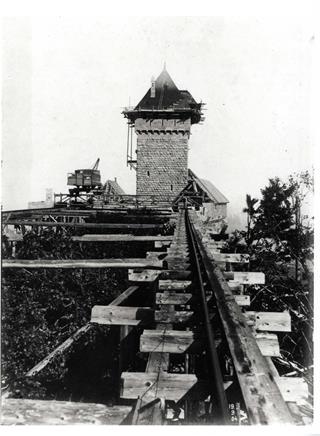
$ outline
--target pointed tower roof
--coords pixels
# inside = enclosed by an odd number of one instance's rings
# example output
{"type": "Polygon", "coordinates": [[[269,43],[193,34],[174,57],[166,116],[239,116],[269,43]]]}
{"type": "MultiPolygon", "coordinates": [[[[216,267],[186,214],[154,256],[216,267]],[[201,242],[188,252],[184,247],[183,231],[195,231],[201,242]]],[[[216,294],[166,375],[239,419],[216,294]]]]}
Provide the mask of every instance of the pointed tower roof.
{"type": "Polygon", "coordinates": [[[161,118],[187,119],[190,118],[192,124],[197,123],[204,119],[202,116],[202,109],[203,103],[197,103],[187,90],[179,90],[164,66],[163,70],[156,80],[152,79],[151,86],[136,107],[132,108],[132,107],[127,108],[122,112],[129,121],[129,123],[133,124],[137,118],[152,118],[156,117],[161,118]]]}
{"type": "Polygon", "coordinates": [[[174,82],[166,69],[165,65],[163,70],[155,81],[154,84],[155,92],[153,97],[151,90],[151,86],[145,95],[136,107],[135,110],[144,109],[150,109],[157,110],[174,108],[185,109],[190,108],[190,104],[196,104],[196,102],[188,91],[180,91],[174,82]]]}

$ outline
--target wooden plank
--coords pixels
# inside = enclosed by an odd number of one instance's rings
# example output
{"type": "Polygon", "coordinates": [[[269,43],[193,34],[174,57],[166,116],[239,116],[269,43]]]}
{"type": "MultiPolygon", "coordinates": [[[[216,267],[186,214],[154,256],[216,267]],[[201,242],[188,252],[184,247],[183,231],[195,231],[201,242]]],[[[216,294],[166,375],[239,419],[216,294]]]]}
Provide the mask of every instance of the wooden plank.
{"type": "Polygon", "coordinates": [[[169,305],[167,304],[180,305],[184,305],[188,303],[191,299],[193,294],[189,293],[178,293],[170,291],[169,292],[157,293],[156,294],[156,304],[169,305]]]}
{"type": "Polygon", "coordinates": [[[134,282],[154,282],[159,276],[161,271],[159,270],[148,270],[138,271],[136,273],[133,269],[129,269],[128,272],[128,280],[134,282]]]}
{"type": "Polygon", "coordinates": [[[115,306],[119,306],[124,302],[138,290],[140,288],[137,286],[131,286],[128,288],[112,301],[112,303],[110,303],[110,305],[115,306]]]}
{"type": "Polygon", "coordinates": [[[154,247],[157,248],[167,247],[170,246],[171,242],[169,241],[155,241],[154,243],[154,247]]]}
{"type": "Polygon", "coordinates": [[[146,268],[150,267],[157,268],[162,268],[163,261],[156,259],[133,258],[121,259],[111,258],[109,259],[82,259],[78,260],[72,259],[68,260],[60,259],[55,260],[49,259],[37,259],[33,260],[17,259],[7,259],[3,260],[2,265],[3,268],[31,268],[35,269],[44,268],[51,268],[55,269],[59,268],[63,269],[92,268],[146,268]]]}
{"type": "Polygon", "coordinates": [[[170,313],[171,312],[168,313],[160,310],[154,312],[155,320],[156,322],[167,323],[184,323],[188,322],[193,315],[193,311],[177,311],[170,313]]]}
{"type": "Polygon", "coordinates": [[[144,331],[140,338],[140,352],[153,352],[153,351],[182,354],[183,353],[199,353],[203,348],[203,342],[198,339],[195,339],[193,331],[165,330],[144,330],[144,331]]]}
{"type": "Polygon", "coordinates": [[[160,236],[162,235],[154,236],[137,236],[130,234],[87,234],[80,236],[72,236],[72,240],[76,242],[164,242],[171,243],[173,236],[160,236]]]}
{"type": "Polygon", "coordinates": [[[280,312],[262,312],[248,311],[244,313],[247,320],[248,324],[258,331],[268,331],[291,332],[291,319],[290,315],[288,311],[280,312]]]}
{"type": "Polygon", "coordinates": [[[56,358],[64,354],[82,337],[89,333],[89,332],[94,330],[95,326],[89,323],[79,329],[61,344],[56,348],[42,360],[27,372],[26,375],[28,378],[34,376],[42,371],[49,365],[54,362],[56,358]]]}
{"type": "Polygon", "coordinates": [[[188,280],[159,280],[159,290],[165,290],[180,291],[184,291],[188,289],[192,285],[192,281],[188,280]]]}
{"type": "Polygon", "coordinates": [[[131,406],[107,406],[103,404],[64,401],[19,399],[3,399],[1,406],[1,425],[26,425],[35,424],[58,425],[62,425],[79,424],[118,425],[123,422],[131,410],[131,406]]]}
{"type": "Polygon", "coordinates": [[[281,356],[279,344],[277,335],[276,334],[264,333],[256,333],[255,336],[258,345],[263,356],[270,357],[277,357],[281,356]]]}
{"type": "MultiPolygon", "coordinates": [[[[215,261],[223,262],[236,263],[249,263],[250,258],[250,254],[234,253],[214,253],[213,256],[215,261]]],[[[211,249],[210,252],[212,253],[211,249]]]]}
{"type": "Polygon", "coordinates": [[[91,323],[103,324],[108,325],[130,325],[134,326],[141,325],[145,325],[149,324],[154,321],[154,310],[150,308],[146,307],[140,307],[110,306],[103,306],[97,305],[93,306],[91,314],[91,323]]]}
{"type": "Polygon", "coordinates": [[[10,220],[2,225],[28,226],[47,227],[63,227],[86,228],[114,229],[159,229],[163,228],[163,224],[145,223],[91,223],[67,223],[61,222],[43,221],[21,220],[10,220]]]}
{"type": "MultiPolygon", "coordinates": [[[[235,301],[234,297],[222,272],[216,265],[201,240],[201,233],[196,229],[194,233],[200,251],[209,282],[215,294],[217,306],[228,343],[233,362],[242,393],[250,424],[286,424],[294,422],[289,410],[270,371],[266,358],[262,355],[256,340],[251,329],[248,325],[240,307],[235,301]]],[[[189,212],[192,222],[197,220],[196,215],[189,212]]]]}
{"type": "Polygon", "coordinates": [[[184,280],[189,279],[190,275],[191,275],[191,271],[184,271],[182,270],[178,271],[174,269],[169,269],[165,270],[162,270],[159,275],[159,279],[162,280],[184,280]]]}
{"type": "Polygon", "coordinates": [[[170,260],[164,259],[163,262],[163,267],[170,270],[184,271],[188,269],[190,267],[190,263],[184,262],[181,260],[170,260]]]}
{"type": "Polygon", "coordinates": [[[222,248],[226,245],[225,241],[216,241],[212,239],[208,239],[204,238],[202,240],[206,247],[208,248],[212,248],[217,247],[222,248]]]}
{"type": "Polygon", "coordinates": [[[234,296],[236,303],[240,306],[250,306],[250,296],[248,295],[236,295],[234,296]]]}
{"type": "Polygon", "coordinates": [[[303,378],[297,377],[279,377],[275,379],[278,386],[283,397],[286,402],[293,402],[299,404],[304,404],[308,399],[309,394],[308,391],[308,386],[306,382],[303,378]]]}
{"type": "Polygon", "coordinates": [[[167,400],[179,401],[191,391],[195,388],[198,382],[197,377],[193,374],[171,374],[164,372],[157,373],[129,372],[123,372],[121,376],[122,386],[120,397],[127,399],[135,399],[142,396],[145,399],[164,398],[167,400]]]}
{"type": "Polygon", "coordinates": [[[224,272],[224,276],[227,280],[231,280],[238,283],[251,285],[252,284],[265,284],[265,277],[264,273],[260,272],[224,272]]]}
{"type": "Polygon", "coordinates": [[[162,252],[159,251],[155,252],[146,252],[146,259],[162,259],[166,257],[167,256],[167,252],[162,252]]]}
{"type": "Polygon", "coordinates": [[[186,271],[182,270],[178,271],[174,269],[161,270],[147,269],[140,270],[136,269],[129,269],[128,274],[129,280],[139,282],[141,281],[146,282],[151,282],[155,281],[158,277],[162,280],[185,280],[189,278],[191,274],[191,271],[186,271]]]}

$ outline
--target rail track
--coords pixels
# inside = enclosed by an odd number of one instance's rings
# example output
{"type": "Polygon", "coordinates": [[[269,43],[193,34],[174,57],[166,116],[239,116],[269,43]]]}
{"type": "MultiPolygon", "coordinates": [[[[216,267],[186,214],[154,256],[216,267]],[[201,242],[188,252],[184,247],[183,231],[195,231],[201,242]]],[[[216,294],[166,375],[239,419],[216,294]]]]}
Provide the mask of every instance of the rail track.
{"type": "MultiPolygon", "coordinates": [[[[26,423],[35,418],[37,408],[50,410],[51,423],[90,422],[140,425],[157,424],[276,424],[280,423],[305,424],[307,416],[303,411],[308,405],[308,387],[301,377],[280,377],[272,359],[280,355],[277,334],[291,331],[289,312],[250,312],[250,297],[246,292],[247,285],[264,285],[264,273],[248,271],[250,260],[248,254],[226,253],[224,236],[215,234],[210,224],[206,224],[195,210],[190,210],[182,202],[177,213],[157,210],[157,223],[145,222],[131,211],[126,214],[135,216],[130,223],[105,219],[103,223],[86,222],[86,217],[93,216],[87,211],[45,211],[21,214],[10,213],[3,215],[3,226],[19,226],[20,230],[26,228],[53,227],[84,229],[89,228],[99,229],[100,234],[73,235],[74,243],[154,242],[155,250],[147,253],[145,259],[110,259],[83,261],[69,260],[64,264],[59,260],[28,262],[14,258],[3,262],[3,268],[127,268],[130,287],[107,306],[95,305],[92,309],[91,320],[27,373],[27,377],[34,377],[50,365],[82,336],[98,325],[108,325],[118,333],[119,357],[119,388],[118,403],[112,407],[82,403],[62,404],[63,402],[5,399],[3,406],[3,423],[26,423]],[[162,228],[168,220],[175,221],[174,235],[139,235],[119,233],[124,230],[134,232],[143,228],[152,233],[162,228]],[[141,356],[145,356],[144,370],[136,371],[137,367],[141,368],[141,356]],[[142,306],[139,293],[147,296],[142,306]]],[[[9,242],[14,246],[18,239],[8,237],[9,242]]],[[[113,211],[108,211],[107,216],[113,216],[113,211]]]]}

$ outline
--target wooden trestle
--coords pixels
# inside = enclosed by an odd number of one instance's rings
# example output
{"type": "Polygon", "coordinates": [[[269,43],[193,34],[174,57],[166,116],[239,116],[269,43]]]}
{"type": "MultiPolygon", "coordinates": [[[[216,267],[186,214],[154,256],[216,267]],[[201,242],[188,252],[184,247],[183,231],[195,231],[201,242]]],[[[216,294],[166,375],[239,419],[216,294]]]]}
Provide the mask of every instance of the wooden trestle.
{"type": "MultiPolygon", "coordinates": [[[[164,424],[179,418],[191,424],[199,412],[205,410],[209,423],[214,423],[215,400],[216,396],[210,378],[210,371],[198,371],[196,361],[206,366],[207,342],[199,309],[199,292],[195,279],[193,257],[198,256],[205,285],[205,293],[213,328],[217,330],[215,345],[217,352],[222,348],[231,354],[233,371],[227,373],[221,369],[226,398],[230,389],[238,385],[240,402],[250,424],[303,423],[303,415],[298,407],[307,403],[308,387],[302,378],[280,377],[272,362],[272,358],[280,355],[277,332],[290,332],[291,320],[288,312],[255,312],[246,309],[250,307],[250,296],[245,294],[246,286],[254,284],[263,285],[265,281],[264,273],[248,271],[250,259],[249,255],[224,253],[224,242],[211,239],[209,226],[202,222],[196,212],[181,208],[176,218],[176,227],[173,236],[95,235],[83,235],[73,237],[74,242],[104,242],[127,241],[153,242],[159,251],[149,252],[145,259],[113,259],[70,261],[25,261],[16,259],[3,261],[3,267],[51,268],[92,268],[121,267],[128,268],[128,279],[133,284],[108,306],[96,306],[92,308],[91,321],[27,373],[28,377],[33,377],[54,361],[57,356],[73,345],[77,338],[99,324],[119,327],[121,344],[133,330],[140,335],[139,350],[133,350],[131,357],[138,353],[147,353],[148,357],[144,372],[129,372],[124,356],[120,355],[120,399],[132,403],[131,411],[126,420],[132,424],[164,424]],[[141,286],[147,286],[153,296],[153,305],[135,307],[128,304],[128,298],[138,294],[141,286]],[[193,254],[186,227],[189,220],[198,251],[193,254]],[[244,268],[241,272],[232,270],[233,264],[244,268]]],[[[125,228],[126,224],[121,225],[105,223],[99,227],[118,229],[125,228]]],[[[159,225],[131,224],[129,228],[154,228],[159,225]]],[[[35,223],[29,220],[22,225],[49,225],[43,221],[35,223]]],[[[6,224],[19,225],[19,220],[8,220],[6,224]]],[[[230,424],[234,417],[231,411],[230,420],[224,424],[230,424]]],[[[120,346],[120,354],[129,352],[120,346]]],[[[129,410],[119,408],[127,414],[129,410]]],[[[237,416],[238,424],[242,417],[237,416]]]]}

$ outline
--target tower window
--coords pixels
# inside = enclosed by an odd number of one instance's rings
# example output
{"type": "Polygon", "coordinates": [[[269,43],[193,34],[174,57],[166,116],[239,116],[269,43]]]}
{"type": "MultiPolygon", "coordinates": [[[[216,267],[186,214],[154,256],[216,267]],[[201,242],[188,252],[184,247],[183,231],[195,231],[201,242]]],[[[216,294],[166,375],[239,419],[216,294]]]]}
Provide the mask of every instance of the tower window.
{"type": "Polygon", "coordinates": [[[148,178],[150,175],[150,171],[148,169],[147,174],[148,178]]]}
{"type": "Polygon", "coordinates": [[[173,185],[170,186],[171,191],[173,191],[173,185]]]}

